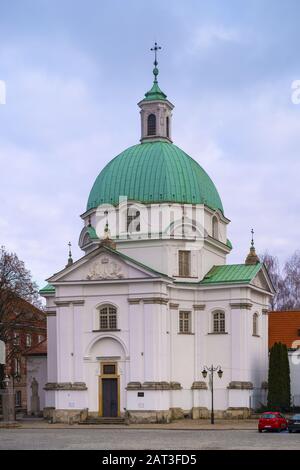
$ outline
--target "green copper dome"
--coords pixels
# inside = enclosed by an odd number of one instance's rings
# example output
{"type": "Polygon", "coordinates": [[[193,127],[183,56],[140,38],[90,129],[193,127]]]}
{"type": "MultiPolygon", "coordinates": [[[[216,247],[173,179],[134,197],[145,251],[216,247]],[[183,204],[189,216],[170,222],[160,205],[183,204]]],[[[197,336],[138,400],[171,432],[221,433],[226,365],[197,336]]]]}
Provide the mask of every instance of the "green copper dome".
{"type": "Polygon", "coordinates": [[[151,101],[156,100],[166,100],[167,96],[159,87],[157,82],[155,80],[152,87],[145,95],[144,101],[145,100],[151,101]]]}
{"type": "Polygon", "coordinates": [[[171,143],[160,141],[141,143],[131,147],[122,152],[109,163],[105,167],[97,177],[90,193],[87,205],[87,210],[97,207],[102,204],[107,203],[115,205],[119,204],[119,196],[126,196],[130,200],[138,201],[142,203],[149,203],[170,202],[196,204],[204,204],[213,209],[220,209],[223,213],[223,206],[215,185],[199,164],[178,147],[171,143]]]}

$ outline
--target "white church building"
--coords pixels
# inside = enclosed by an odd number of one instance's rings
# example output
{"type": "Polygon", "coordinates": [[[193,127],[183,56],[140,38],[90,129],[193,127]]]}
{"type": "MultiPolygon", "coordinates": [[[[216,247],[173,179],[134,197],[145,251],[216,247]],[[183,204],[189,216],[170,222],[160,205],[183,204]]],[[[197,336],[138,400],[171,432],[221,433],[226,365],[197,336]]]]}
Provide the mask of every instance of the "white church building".
{"type": "Polygon", "coordinates": [[[125,417],[133,422],[162,422],[187,415],[196,418],[208,418],[211,407],[211,381],[202,374],[203,369],[212,365],[224,372],[214,376],[214,408],[217,417],[247,417],[254,406],[265,399],[268,373],[268,315],[269,301],[274,292],[267,271],[256,255],[253,242],[245,264],[226,264],[226,258],[233,247],[227,237],[228,219],[215,185],[199,164],[172,142],[172,104],[158,86],[156,57],[153,87],[139,103],[141,119],[141,141],[118,155],[100,172],[91,190],[83,216],[83,228],[78,241],[84,255],[74,263],[70,254],[66,267],[48,279],[49,284],[40,291],[47,301],[48,337],[48,353],[45,415],[58,421],[83,420],[88,416],[125,417]]]}

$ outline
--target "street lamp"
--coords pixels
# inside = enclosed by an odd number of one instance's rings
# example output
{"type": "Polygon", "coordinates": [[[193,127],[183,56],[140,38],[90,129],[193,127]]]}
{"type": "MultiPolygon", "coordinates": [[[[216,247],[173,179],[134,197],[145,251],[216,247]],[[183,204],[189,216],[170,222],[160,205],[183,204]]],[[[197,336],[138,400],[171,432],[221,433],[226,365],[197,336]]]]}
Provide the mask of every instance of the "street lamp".
{"type": "Polygon", "coordinates": [[[211,367],[205,366],[203,368],[202,375],[204,379],[207,377],[208,372],[210,373],[211,381],[211,424],[214,424],[214,384],[213,380],[214,376],[214,372],[217,372],[218,375],[221,380],[223,373],[221,366],[216,366],[215,368],[212,364],[211,367]]]}

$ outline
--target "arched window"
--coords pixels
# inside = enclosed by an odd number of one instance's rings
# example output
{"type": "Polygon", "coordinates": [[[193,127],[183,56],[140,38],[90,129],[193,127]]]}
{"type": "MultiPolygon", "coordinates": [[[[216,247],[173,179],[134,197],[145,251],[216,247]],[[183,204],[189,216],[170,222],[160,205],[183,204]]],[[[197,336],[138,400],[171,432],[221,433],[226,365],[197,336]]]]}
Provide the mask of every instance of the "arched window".
{"type": "Polygon", "coordinates": [[[258,336],[258,315],[259,314],[255,313],[253,315],[253,336],[258,336]]]}
{"type": "Polygon", "coordinates": [[[147,124],[147,135],[149,136],[156,135],[156,117],[154,114],[150,114],[148,117],[147,124]]]}
{"type": "Polygon", "coordinates": [[[169,136],[169,118],[167,115],[166,120],[166,134],[168,138],[169,136]]]}
{"type": "Polygon", "coordinates": [[[218,220],[216,216],[213,216],[212,221],[212,237],[216,239],[218,239],[219,236],[218,231],[218,220]]]}
{"type": "Polygon", "coordinates": [[[214,312],[213,315],[213,332],[216,333],[224,333],[225,331],[225,313],[223,312],[214,312]]]}
{"type": "Polygon", "coordinates": [[[111,305],[104,305],[106,306],[101,306],[99,309],[99,324],[100,330],[108,330],[117,329],[117,308],[111,305]]]}

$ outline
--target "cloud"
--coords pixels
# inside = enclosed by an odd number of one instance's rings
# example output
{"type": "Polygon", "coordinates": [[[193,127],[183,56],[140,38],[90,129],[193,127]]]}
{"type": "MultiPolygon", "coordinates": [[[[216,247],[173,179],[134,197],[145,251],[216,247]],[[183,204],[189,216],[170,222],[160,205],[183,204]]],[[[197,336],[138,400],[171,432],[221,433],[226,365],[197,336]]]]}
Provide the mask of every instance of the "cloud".
{"type": "Polygon", "coordinates": [[[189,40],[187,44],[187,49],[190,54],[208,53],[214,48],[221,47],[226,44],[230,44],[239,43],[242,39],[241,35],[238,29],[233,27],[227,27],[223,25],[219,24],[203,24],[193,30],[190,36],[189,40]]]}

